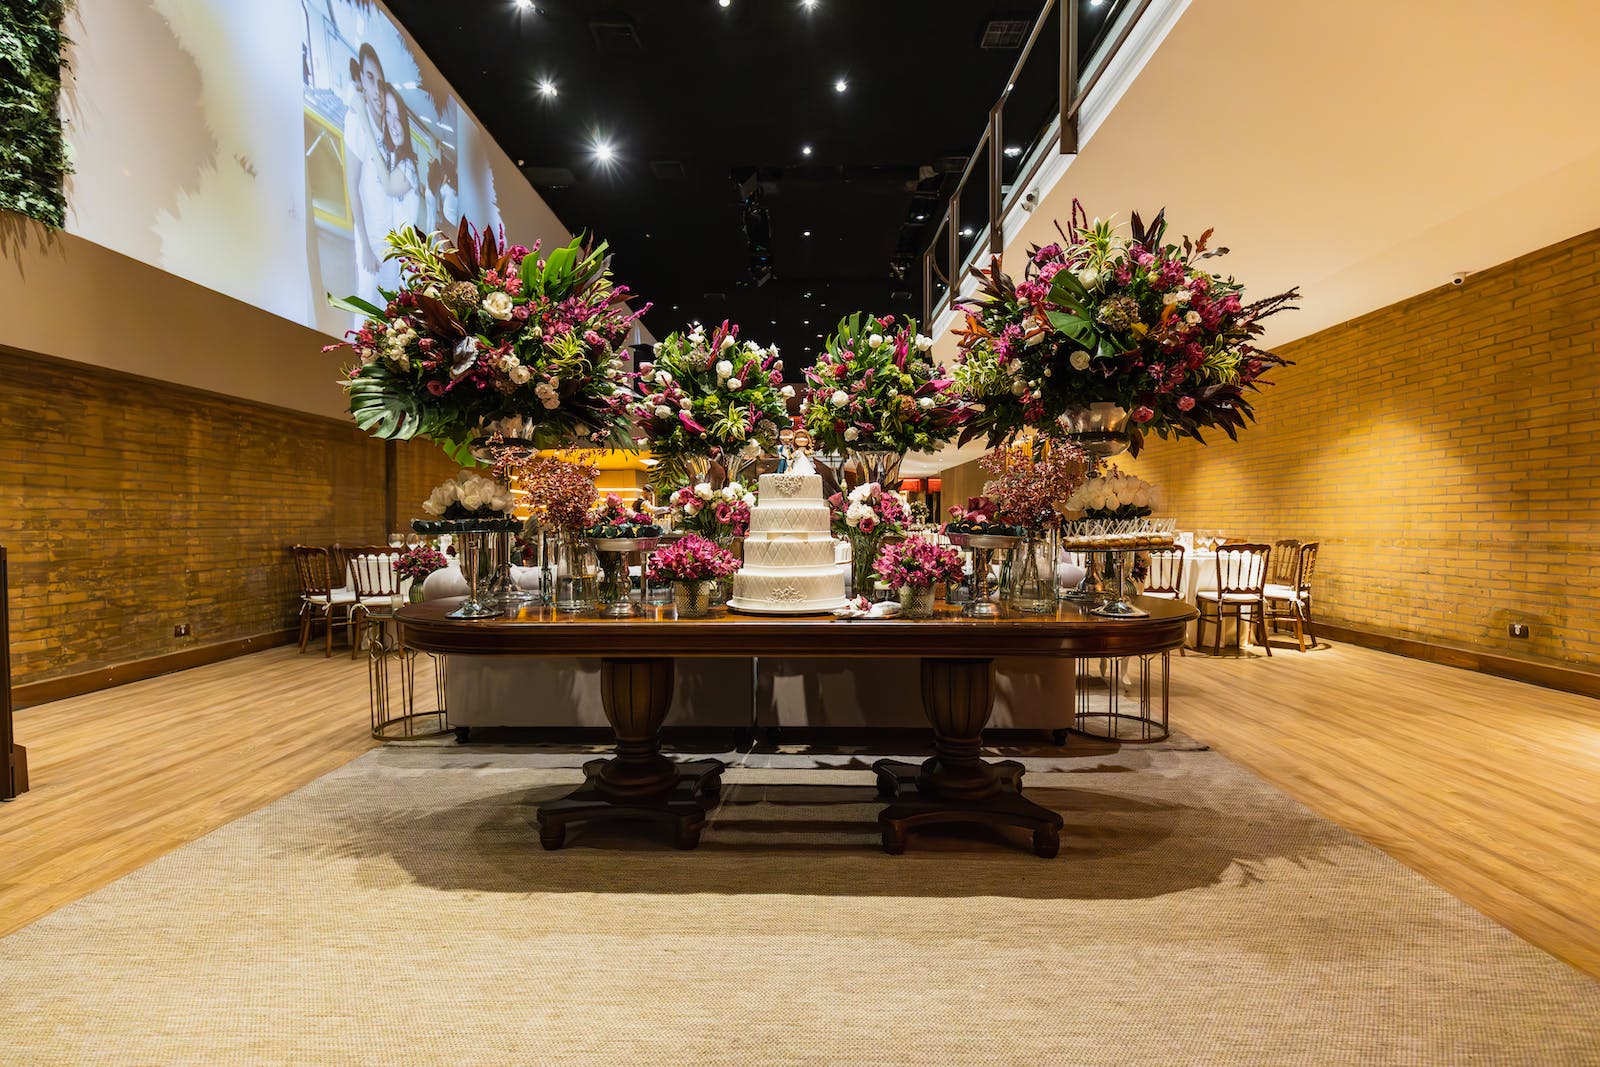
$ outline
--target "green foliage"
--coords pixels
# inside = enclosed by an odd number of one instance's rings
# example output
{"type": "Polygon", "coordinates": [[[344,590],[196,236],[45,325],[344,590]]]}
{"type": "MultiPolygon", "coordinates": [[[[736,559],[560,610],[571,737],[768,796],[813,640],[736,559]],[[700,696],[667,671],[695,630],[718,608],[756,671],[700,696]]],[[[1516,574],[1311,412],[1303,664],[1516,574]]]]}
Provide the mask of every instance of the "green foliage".
{"type": "Polygon", "coordinates": [[[63,40],[60,27],[69,0],[7,0],[0,8],[0,207],[57,227],[63,225],[65,208],[62,179],[71,169],[67,160],[58,109],[63,40]]]}

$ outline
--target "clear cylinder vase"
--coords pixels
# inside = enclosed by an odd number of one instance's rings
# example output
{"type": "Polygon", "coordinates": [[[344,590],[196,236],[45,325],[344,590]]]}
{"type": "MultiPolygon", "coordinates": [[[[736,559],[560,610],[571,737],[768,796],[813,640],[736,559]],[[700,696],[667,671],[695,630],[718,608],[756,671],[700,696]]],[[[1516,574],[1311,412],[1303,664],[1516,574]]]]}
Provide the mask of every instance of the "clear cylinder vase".
{"type": "Polygon", "coordinates": [[[718,604],[716,597],[717,587],[720,583],[714,579],[691,581],[675,581],[671,583],[672,602],[678,618],[703,618],[710,614],[718,604]]]}
{"type": "Polygon", "coordinates": [[[935,591],[933,586],[914,587],[910,586],[902,586],[899,591],[902,618],[923,619],[932,617],[934,611],[935,591]]]}
{"type": "Polygon", "coordinates": [[[1013,551],[1001,596],[1009,608],[1025,614],[1043,614],[1054,611],[1057,597],[1054,576],[1053,544],[1048,537],[1029,533],[1013,551]]]}
{"type": "Polygon", "coordinates": [[[881,599],[877,575],[874,566],[881,542],[878,536],[855,533],[850,536],[851,554],[850,576],[851,580],[850,596],[855,597],[865,597],[872,602],[881,599]]]}
{"type": "Polygon", "coordinates": [[[562,534],[555,542],[556,556],[554,569],[555,605],[558,611],[566,613],[580,613],[592,610],[596,607],[598,563],[591,546],[578,533],[562,534]]]}

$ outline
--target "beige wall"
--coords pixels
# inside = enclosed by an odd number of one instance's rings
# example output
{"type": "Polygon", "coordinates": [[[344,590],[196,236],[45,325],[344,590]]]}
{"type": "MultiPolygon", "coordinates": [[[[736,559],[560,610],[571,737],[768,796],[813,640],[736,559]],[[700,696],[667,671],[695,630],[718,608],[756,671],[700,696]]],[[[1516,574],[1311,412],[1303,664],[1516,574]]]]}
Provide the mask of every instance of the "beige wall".
{"type": "Polygon", "coordinates": [[[1296,538],[1323,542],[1316,589],[1318,615],[1365,630],[1600,667],[1600,359],[1595,322],[1600,321],[1600,230],[1537,252],[1302,339],[1279,350],[1297,364],[1278,371],[1257,404],[1258,422],[1235,444],[1218,434],[1209,446],[1154,440],[1137,463],[1122,463],[1157,484],[1181,528],[1213,528],[1252,539],[1296,538]],[[1531,624],[1531,639],[1511,639],[1506,630],[1513,620],[1531,624]]]}

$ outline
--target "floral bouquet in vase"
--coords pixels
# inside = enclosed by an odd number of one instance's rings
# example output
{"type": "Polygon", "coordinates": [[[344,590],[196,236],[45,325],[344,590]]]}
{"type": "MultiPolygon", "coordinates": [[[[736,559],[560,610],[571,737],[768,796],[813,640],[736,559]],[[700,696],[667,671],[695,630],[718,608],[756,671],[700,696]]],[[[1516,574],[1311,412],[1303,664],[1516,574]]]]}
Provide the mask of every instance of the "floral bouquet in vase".
{"type": "Polygon", "coordinates": [[[706,481],[691,487],[687,486],[676,491],[669,499],[671,513],[677,528],[700,534],[725,547],[748,533],[752,508],[757,500],[757,494],[739,482],[732,482],[716,490],[706,481]]]}
{"type": "Polygon", "coordinates": [[[1053,610],[1057,599],[1055,577],[1057,551],[1053,535],[1063,519],[1058,504],[1084,483],[1092,458],[1072,443],[1050,442],[1037,457],[1030,447],[997,450],[982,458],[979,465],[996,476],[985,484],[984,493],[992,500],[996,522],[1020,529],[1024,539],[1013,551],[1004,576],[1002,597],[1013,609],[1036,614],[1053,610]]]}
{"type": "Polygon", "coordinates": [[[935,585],[950,582],[959,582],[964,574],[964,560],[960,551],[923,537],[913,537],[884,546],[874,561],[874,571],[893,589],[897,590],[904,618],[926,618],[932,615],[935,585]]]}
{"type": "Polygon", "coordinates": [[[410,581],[409,598],[413,603],[422,601],[423,584],[428,576],[449,566],[447,557],[432,545],[418,544],[409,547],[400,554],[395,564],[395,572],[401,579],[410,581]]]}
{"type": "Polygon", "coordinates": [[[833,533],[847,539],[851,545],[853,594],[857,596],[870,594],[874,587],[874,562],[884,541],[902,534],[904,525],[909,521],[909,510],[904,496],[897,491],[884,489],[879,483],[869,482],[852,488],[847,495],[838,491],[827,498],[833,515],[833,533]]]}
{"type": "Polygon", "coordinates": [[[636,426],[636,439],[661,461],[656,470],[655,485],[672,485],[706,477],[705,461],[716,461],[730,481],[739,477],[742,458],[775,448],[780,427],[788,424],[787,400],[795,391],[781,381],[783,365],[776,346],[763,347],[753,341],[739,341],[739,326],[726,322],[708,334],[700,323],[671,334],[653,347],[653,361],[642,363],[632,382],[636,396],[627,406],[636,426]]]}
{"type": "Polygon", "coordinates": [[[560,611],[578,612],[594,604],[598,562],[583,533],[595,500],[598,471],[591,463],[550,456],[537,458],[523,468],[520,475],[531,508],[530,522],[547,540],[540,587],[560,611]]]}
{"type": "Polygon", "coordinates": [[[1142,478],[1121,471],[1113,465],[1106,465],[1096,476],[1085,481],[1063,501],[1062,509],[1070,513],[1082,513],[1087,519],[1124,520],[1147,517],[1152,514],[1156,499],[1154,487],[1142,478]]]}
{"type": "Polygon", "coordinates": [[[702,536],[691,534],[655,551],[646,566],[646,575],[652,582],[672,582],[674,604],[680,618],[703,617],[717,603],[715,587],[738,571],[740,564],[734,554],[702,536]]]}
{"type": "MultiPolygon", "coordinates": [[[[858,313],[841,321],[814,365],[805,371],[807,391],[803,404],[805,427],[822,454],[840,457],[854,452],[862,469],[859,481],[898,487],[899,460],[906,452],[932,450],[955,437],[967,416],[966,407],[952,387],[952,381],[928,354],[933,340],[917,332],[915,320],[897,323],[894,316],[874,317],[858,313]]],[[[819,469],[833,492],[845,489],[843,469],[828,471],[825,462],[819,469]]]]}
{"type": "Polygon", "coordinates": [[[605,244],[589,245],[578,239],[541,257],[537,249],[503,242],[487,231],[475,231],[464,219],[453,241],[409,227],[388,234],[389,259],[399,260],[401,281],[380,306],[355,297],[329,300],[334,306],[366,316],[367,322],[348,336],[355,359],[344,382],[352,415],[359,427],[382,439],[430,438],[464,461],[473,443],[497,436],[535,446],[630,444],[623,377],[618,354],[639,314],[627,308],[628,289],[612,284],[605,244]]]}
{"type": "Polygon", "coordinates": [[[502,518],[510,515],[514,508],[514,501],[509,489],[495,480],[483,477],[468,469],[463,469],[453,478],[437,486],[422,504],[422,510],[432,516],[443,519],[502,518]]]}
{"type": "Polygon", "coordinates": [[[1060,242],[1032,250],[1024,280],[1017,282],[1001,271],[998,257],[981,273],[979,295],[967,305],[956,378],[960,392],[974,407],[969,434],[985,432],[993,445],[1029,427],[1057,436],[1078,432],[1090,405],[1108,405],[1103,429],[1128,434],[1127,445],[1137,455],[1144,432],[1203,440],[1202,431],[1216,427],[1234,438],[1254,415],[1246,392],[1258,389],[1269,371],[1288,362],[1255,344],[1269,316],[1294,307],[1297,289],[1247,303],[1240,283],[1210,271],[1206,262],[1229,251],[1208,248],[1211,231],[1177,244],[1167,242],[1164,210],[1146,225],[1136,212],[1126,232],[1101,219],[1089,220],[1075,201],[1072,219],[1060,242]]]}

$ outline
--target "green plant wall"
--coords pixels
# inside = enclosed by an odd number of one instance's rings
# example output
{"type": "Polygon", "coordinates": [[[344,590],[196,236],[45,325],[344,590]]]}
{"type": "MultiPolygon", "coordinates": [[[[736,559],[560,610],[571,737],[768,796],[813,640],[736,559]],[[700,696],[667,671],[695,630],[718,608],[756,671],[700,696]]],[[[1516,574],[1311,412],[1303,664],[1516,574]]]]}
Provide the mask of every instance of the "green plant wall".
{"type": "Polygon", "coordinates": [[[63,177],[69,171],[58,108],[63,39],[60,27],[69,0],[5,0],[0,5],[0,207],[58,227],[63,224],[65,207],[63,177]]]}

